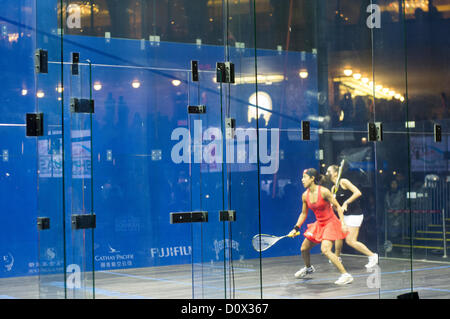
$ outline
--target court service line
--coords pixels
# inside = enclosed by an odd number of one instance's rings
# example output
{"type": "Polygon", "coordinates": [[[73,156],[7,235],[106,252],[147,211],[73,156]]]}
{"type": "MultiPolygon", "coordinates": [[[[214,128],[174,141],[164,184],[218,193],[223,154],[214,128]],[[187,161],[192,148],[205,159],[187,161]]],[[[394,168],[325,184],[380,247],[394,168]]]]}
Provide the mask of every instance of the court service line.
{"type": "MultiPolygon", "coordinates": [[[[125,277],[147,280],[157,281],[170,283],[182,285],[192,287],[192,282],[186,282],[178,281],[162,278],[158,278],[120,273],[108,271],[99,271],[104,273],[109,274],[125,277]]],[[[280,284],[281,283],[263,285],[263,289],[266,288],[282,286],[286,286],[298,284],[316,282],[320,282],[334,280],[334,276],[329,278],[313,279],[291,282],[280,284]]],[[[242,293],[250,295],[260,295],[246,290],[259,289],[260,285],[257,286],[253,286],[241,287],[234,290],[237,292],[242,293]]],[[[430,267],[417,269],[413,269],[412,272],[443,269],[450,268],[450,264],[449,266],[444,266],[430,267]]],[[[399,270],[397,271],[385,272],[381,272],[380,275],[387,275],[401,273],[407,273],[412,271],[410,270],[399,270]]],[[[194,284],[194,287],[202,287],[208,289],[212,289],[222,291],[225,289],[222,287],[199,285],[194,284]]],[[[295,298],[273,294],[263,293],[263,295],[267,296],[271,296],[281,298],[295,298]]],[[[370,272],[366,274],[361,274],[352,276],[356,278],[363,277],[367,277],[374,274],[370,272]]],[[[355,296],[371,295],[380,293],[378,289],[377,292],[360,294],[355,296]]],[[[394,291],[402,291],[405,289],[400,289],[398,290],[391,290],[394,291]]],[[[382,293],[390,292],[381,290],[381,294],[382,293]]],[[[345,297],[339,297],[344,299],[345,297]]]]}
{"type": "MultiPolygon", "coordinates": [[[[330,278],[312,279],[304,279],[282,284],[284,286],[299,284],[305,283],[318,282],[329,281],[334,280],[337,278],[335,277],[328,277],[330,278]]],[[[450,268],[450,264],[449,266],[427,267],[429,268],[416,269],[412,270],[413,272],[431,270],[450,268]]],[[[401,270],[397,271],[385,272],[380,272],[380,275],[394,274],[401,273],[411,272],[411,270],[401,270]]],[[[352,275],[354,278],[363,277],[368,277],[372,275],[373,277],[374,273],[370,272],[366,274],[362,274],[352,275]]],[[[280,282],[275,284],[269,284],[263,285],[263,289],[265,288],[281,286],[280,282]]],[[[239,289],[255,289],[259,287],[260,286],[250,286],[246,287],[242,287],[239,289]]]]}
{"type": "MultiPolygon", "coordinates": [[[[366,293],[354,294],[350,295],[333,297],[332,299],[345,298],[361,297],[366,295],[370,295],[388,293],[398,292],[405,291],[411,291],[411,288],[403,288],[405,289],[389,290],[376,292],[366,293]]],[[[424,287],[413,287],[412,291],[413,290],[417,291],[422,290],[427,290],[443,292],[450,293],[450,290],[434,288],[424,287]]]]}

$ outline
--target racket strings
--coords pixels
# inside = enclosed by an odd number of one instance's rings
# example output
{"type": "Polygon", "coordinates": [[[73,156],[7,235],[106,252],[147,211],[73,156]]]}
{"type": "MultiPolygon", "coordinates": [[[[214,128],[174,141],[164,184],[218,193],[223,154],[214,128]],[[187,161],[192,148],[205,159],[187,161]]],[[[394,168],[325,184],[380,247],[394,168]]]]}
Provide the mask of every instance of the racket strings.
{"type": "Polygon", "coordinates": [[[263,251],[269,248],[273,245],[279,240],[286,236],[280,237],[279,237],[271,235],[262,234],[258,234],[252,239],[252,243],[253,247],[256,251],[263,251]]]}

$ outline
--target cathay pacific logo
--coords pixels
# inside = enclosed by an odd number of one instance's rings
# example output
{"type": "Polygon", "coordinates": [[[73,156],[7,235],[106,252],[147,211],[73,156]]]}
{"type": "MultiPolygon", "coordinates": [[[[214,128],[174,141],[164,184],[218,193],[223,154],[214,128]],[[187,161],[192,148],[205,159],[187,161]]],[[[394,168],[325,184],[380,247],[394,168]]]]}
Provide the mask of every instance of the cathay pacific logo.
{"type": "Polygon", "coordinates": [[[13,267],[14,263],[14,259],[13,255],[9,252],[8,253],[2,256],[1,257],[1,262],[4,269],[9,272],[13,267]]]}

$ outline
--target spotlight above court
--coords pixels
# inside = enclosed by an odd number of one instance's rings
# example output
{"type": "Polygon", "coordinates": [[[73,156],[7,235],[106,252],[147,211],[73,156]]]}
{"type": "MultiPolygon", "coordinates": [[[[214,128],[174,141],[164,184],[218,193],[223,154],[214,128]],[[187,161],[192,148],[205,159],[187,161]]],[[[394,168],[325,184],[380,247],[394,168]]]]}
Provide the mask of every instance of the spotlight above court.
{"type": "Polygon", "coordinates": [[[261,107],[258,111],[258,116],[263,116],[263,117],[267,126],[271,116],[272,106],[272,100],[270,95],[266,92],[262,91],[258,91],[258,93],[253,93],[249,98],[249,105],[247,115],[249,124],[253,119],[257,120],[256,106],[261,107]]]}
{"type": "Polygon", "coordinates": [[[102,89],[102,84],[99,82],[94,83],[94,87],[93,85],[94,90],[98,91],[102,89]]]}
{"type": "Polygon", "coordinates": [[[345,68],[343,71],[344,75],[347,76],[351,76],[353,74],[353,70],[350,68],[345,68]]]}
{"type": "Polygon", "coordinates": [[[307,69],[301,69],[299,73],[300,78],[305,79],[307,78],[309,74],[308,73],[307,69]]]}
{"type": "Polygon", "coordinates": [[[141,84],[138,80],[133,80],[132,84],[131,84],[133,88],[137,89],[138,88],[142,85],[141,84]]]}

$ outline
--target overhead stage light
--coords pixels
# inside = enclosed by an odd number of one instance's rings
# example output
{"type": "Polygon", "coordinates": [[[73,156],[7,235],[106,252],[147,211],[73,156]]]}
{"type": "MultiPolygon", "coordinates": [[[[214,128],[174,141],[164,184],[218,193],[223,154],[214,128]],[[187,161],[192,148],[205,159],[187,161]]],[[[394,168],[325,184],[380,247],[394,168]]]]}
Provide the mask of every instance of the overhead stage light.
{"type": "Polygon", "coordinates": [[[343,72],[345,76],[351,76],[353,73],[352,69],[349,68],[345,68],[343,72]]]}
{"type": "Polygon", "coordinates": [[[173,86],[177,87],[178,86],[182,83],[180,82],[182,81],[176,79],[172,80],[172,82],[171,82],[173,86]]]}
{"type": "Polygon", "coordinates": [[[299,74],[300,78],[304,79],[308,77],[308,75],[309,75],[307,70],[305,69],[301,69],[303,70],[300,70],[299,74]]]}
{"type": "Polygon", "coordinates": [[[140,87],[141,83],[137,80],[134,80],[132,83],[132,87],[136,89],[140,87]]]}
{"type": "Polygon", "coordinates": [[[98,91],[102,89],[102,84],[99,82],[94,83],[94,87],[93,85],[94,90],[98,91]]]}
{"type": "Polygon", "coordinates": [[[264,108],[258,110],[258,115],[264,118],[267,126],[269,121],[272,114],[271,112],[272,108],[272,99],[268,93],[262,91],[258,91],[258,93],[253,93],[249,98],[248,115],[247,113],[249,123],[251,122],[252,118],[257,119],[256,112],[256,106],[264,108]]]}

